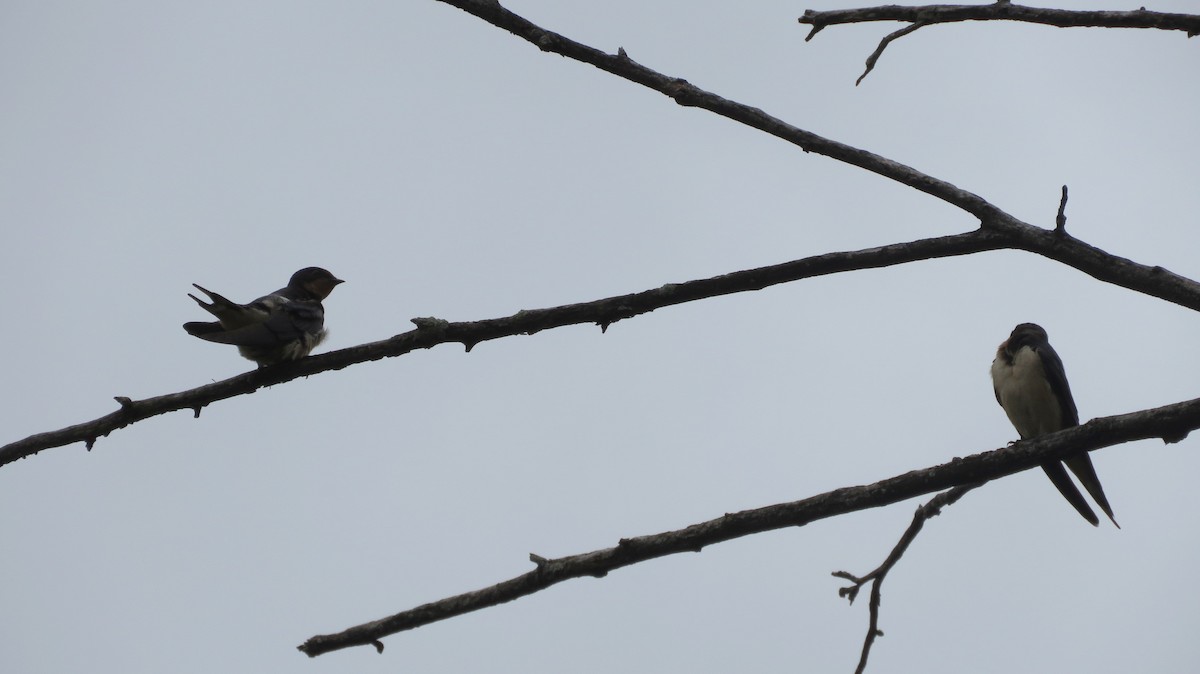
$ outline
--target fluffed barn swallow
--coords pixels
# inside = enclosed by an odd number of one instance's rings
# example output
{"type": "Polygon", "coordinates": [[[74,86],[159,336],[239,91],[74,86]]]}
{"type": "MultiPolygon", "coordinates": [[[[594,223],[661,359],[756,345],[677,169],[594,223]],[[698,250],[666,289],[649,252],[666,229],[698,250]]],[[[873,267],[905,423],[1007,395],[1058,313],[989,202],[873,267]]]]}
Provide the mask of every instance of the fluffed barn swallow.
{"type": "MultiPolygon", "coordinates": [[[[1079,425],[1078,412],[1070,390],[1061,359],[1049,343],[1046,331],[1036,324],[1025,323],[1016,326],[1007,340],[1000,344],[991,367],[991,375],[997,400],[1023,440],[1033,438],[1079,425]]],[[[1079,481],[1114,524],[1118,526],[1087,451],[1062,460],[1043,463],[1042,467],[1056,488],[1081,515],[1095,526],[1099,520],[1064,468],[1063,463],[1075,474],[1079,481]]]]}
{"type": "Polygon", "coordinates": [[[209,304],[193,295],[188,295],[207,311],[217,318],[217,322],[187,322],[182,327],[190,334],[206,341],[236,345],[241,355],[262,367],[305,357],[325,339],[324,311],[321,303],[341,281],[323,268],[309,267],[292,274],[287,286],[244,305],[234,303],[222,296],[197,285],[192,285],[211,299],[209,304]]]}

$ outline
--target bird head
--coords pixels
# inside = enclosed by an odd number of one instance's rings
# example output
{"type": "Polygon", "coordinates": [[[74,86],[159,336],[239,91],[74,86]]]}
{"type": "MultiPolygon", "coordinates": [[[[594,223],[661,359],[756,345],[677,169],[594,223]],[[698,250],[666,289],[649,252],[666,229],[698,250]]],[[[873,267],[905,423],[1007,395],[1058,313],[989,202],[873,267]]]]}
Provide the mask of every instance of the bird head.
{"type": "Polygon", "coordinates": [[[308,267],[298,271],[289,279],[288,287],[300,289],[313,296],[319,301],[324,300],[336,286],[344,281],[335,277],[331,272],[319,267],[308,267]]]}
{"type": "Polygon", "coordinates": [[[1040,326],[1033,323],[1022,323],[1015,327],[1007,341],[1009,353],[1014,353],[1024,346],[1031,345],[1048,341],[1048,333],[1040,326]]]}

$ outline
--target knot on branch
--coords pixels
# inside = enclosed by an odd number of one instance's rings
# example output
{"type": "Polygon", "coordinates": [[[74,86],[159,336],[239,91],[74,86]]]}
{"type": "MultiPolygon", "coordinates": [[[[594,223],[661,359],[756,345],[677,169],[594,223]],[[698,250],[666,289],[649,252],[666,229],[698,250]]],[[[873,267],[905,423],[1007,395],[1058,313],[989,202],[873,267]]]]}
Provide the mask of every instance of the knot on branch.
{"type": "Polygon", "coordinates": [[[700,104],[701,98],[696,87],[690,84],[687,80],[680,78],[675,78],[666,88],[665,93],[675,100],[679,105],[687,107],[695,107],[700,104]]]}
{"type": "Polygon", "coordinates": [[[809,33],[805,38],[806,42],[811,41],[818,32],[828,25],[821,21],[819,13],[808,8],[798,20],[802,24],[810,24],[812,27],[809,33]]]}
{"type": "Polygon", "coordinates": [[[417,317],[409,320],[417,327],[418,331],[429,331],[438,334],[444,333],[448,328],[450,324],[447,320],[434,317],[417,317]]]}
{"type": "Polygon", "coordinates": [[[641,310],[627,304],[621,304],[606,312],[609,316],[594,323],[601,328],[602,334],[606,333],[609,326],[621,320],[635,317],[643,313],[649,313],[654,309],[647,309],[641,310]]]}
{"type": "Polygon", "coordinates": [[[1174,444],[1180,442],[1188,437],[1190,430],[1186,428],[1181,428],[1179,429],[1166,432],[1160,437],[1165,444],[1174,444]]]}
{"type": "Polygon", "coordinates": [[[557,51],[558,41],[553,33],[547,32],[543,32],[537,39],[535,42],[539,49],[546,52],[557,51]]]}

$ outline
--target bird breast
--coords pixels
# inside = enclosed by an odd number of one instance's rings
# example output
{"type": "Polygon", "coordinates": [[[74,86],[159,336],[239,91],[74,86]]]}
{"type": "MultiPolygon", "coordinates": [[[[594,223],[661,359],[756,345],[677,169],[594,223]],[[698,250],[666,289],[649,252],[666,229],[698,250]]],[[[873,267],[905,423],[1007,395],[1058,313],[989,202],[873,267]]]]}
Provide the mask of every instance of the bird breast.
{"type": "Polygon", "coordinates": [[[1029,347],[1022,347],[1013,356],[1010,364],[1000,355],[992,364],[991,372],[996,394],[1008,417],[1023,439],[1033,438],[1063,429],[1061,407],[1048,382],[1040,355],[1029,347]]]}

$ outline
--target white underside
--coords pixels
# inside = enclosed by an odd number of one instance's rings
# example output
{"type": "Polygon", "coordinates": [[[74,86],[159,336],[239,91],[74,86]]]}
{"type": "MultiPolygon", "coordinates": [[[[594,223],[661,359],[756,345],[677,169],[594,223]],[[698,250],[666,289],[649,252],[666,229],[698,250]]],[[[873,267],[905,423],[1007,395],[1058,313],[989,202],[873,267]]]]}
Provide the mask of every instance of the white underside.
{"type": "Polygon", "coordinates": [[[1023,347],[1014,356],[1012,366],[997,358],[991,366],[992,379],[998,398],[1008,417],[1023,439],[1033,438],[1062,429],[1062,410],[1046,378],[1040,356],[1028,347],[1023,347]]]}

